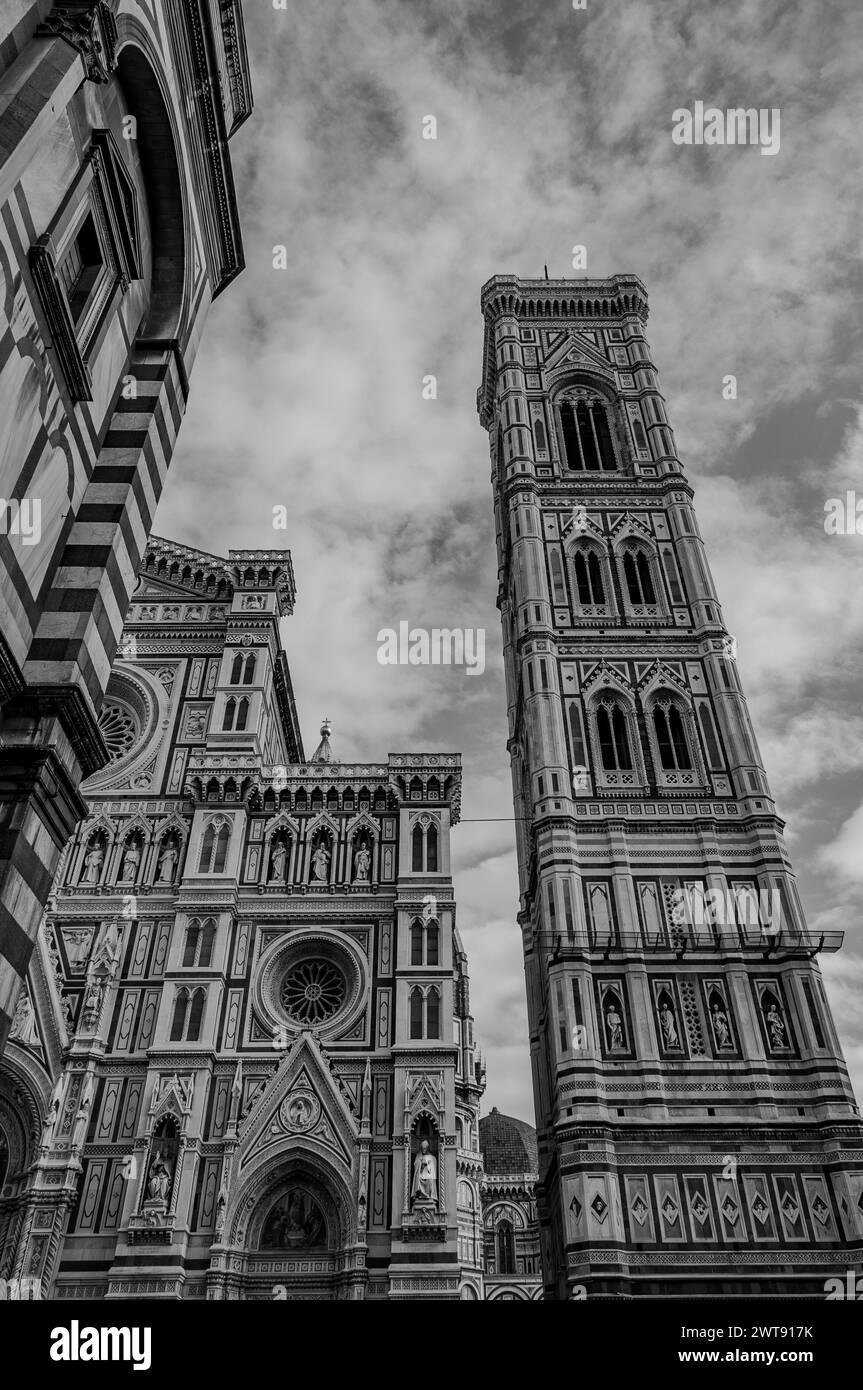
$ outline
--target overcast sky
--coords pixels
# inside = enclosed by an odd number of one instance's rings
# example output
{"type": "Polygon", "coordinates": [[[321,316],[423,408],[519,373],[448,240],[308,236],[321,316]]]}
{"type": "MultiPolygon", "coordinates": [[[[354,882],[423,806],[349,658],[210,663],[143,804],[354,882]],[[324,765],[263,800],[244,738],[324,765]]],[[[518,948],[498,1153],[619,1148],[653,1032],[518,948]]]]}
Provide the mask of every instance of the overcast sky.
{"type": "Polygon", "coordinates": [[[385,758],[389,751],[462,751],[464,759],[463,823],[452,837],[458,920],[470,957],[473,1008],[489,1071],[485,1103],[532,1120],[513,834],[511,800],[487,438],[474,413],[482,346],[479,287],[493,273],[572,275],[572,246],[586,244],[590,275],[637,272],[650,292],[649,336],[739,662],[765,764],[786,828],[811,928],[847,931],[845,952],[824,959],[825,975],[859,1096],[863,1097],[863,719],[860,700],[863,639],[863,537],[825,534],[824,502],[863,486],[860,326],[861,53],[863,12],[853,0],[700,0],[592,0],[579,12],[566,0],[354,0],[349,4],[252,1],[245,6],[257,109],[233,143],[248,269],[214,306],[192,381],[190,406],[156,521],[156,533],[225,555],[229,548],[289,546],[298,583],[296,615],[283,626],[309,754],[323,713],[333,718],[335,755],[347,761],[385,758]],[[487,672],[379,666],[376,633],[405,620],[414,625],[487,629],[487,672]],[[757,147],[674,145],[671,113],[694,104],[780,108],[780,152],[764,158],[757,147]],[[272,530],[272,508],[288,507],[288,531],[272,530]],[[425,375],[438,377],[438,400],[422,400],[425,375]],[[738,400],[722,399],[723,376],[737,377],[738,400]],[[273,270],[273,246],[286,244],[288,269],[273,270]],[[424,116],[436,117],[438,140],[422,139],[424,116]]]}

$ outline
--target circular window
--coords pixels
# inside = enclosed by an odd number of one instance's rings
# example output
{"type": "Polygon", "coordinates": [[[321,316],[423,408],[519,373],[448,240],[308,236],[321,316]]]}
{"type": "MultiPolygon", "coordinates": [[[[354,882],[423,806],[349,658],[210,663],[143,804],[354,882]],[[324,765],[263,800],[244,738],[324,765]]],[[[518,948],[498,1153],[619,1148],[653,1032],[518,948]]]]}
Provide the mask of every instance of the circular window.
{"type": "Polygon", "coordinates": [[[332,961],[320,958],[313,958],[301,961],[290,969],[283,979],[280,991],[280,1000],[288,1016],[297,1023],[317,1025],[333,1016],[342,1007],[347,991],[346,981],[343,973],[332,961]]]}
{"type": "Polygon", "coordinates": [[[136,742],[139,736],[138,724],[131,710],[127,707],[118,703],[105,701],[99,717],[99,723],[112,763],[126,755],[136,742]]]}
{"type": "Polygon", "coordinates": [[[355,1027],[368,1001],[368,963],[364,953],[346,932],[310,926],[286,933],[263,954],[254,985],[256,1004],[260,1017],[281,1032],[312,1030],[328,1038],[343,1038],[355,1027]]]}

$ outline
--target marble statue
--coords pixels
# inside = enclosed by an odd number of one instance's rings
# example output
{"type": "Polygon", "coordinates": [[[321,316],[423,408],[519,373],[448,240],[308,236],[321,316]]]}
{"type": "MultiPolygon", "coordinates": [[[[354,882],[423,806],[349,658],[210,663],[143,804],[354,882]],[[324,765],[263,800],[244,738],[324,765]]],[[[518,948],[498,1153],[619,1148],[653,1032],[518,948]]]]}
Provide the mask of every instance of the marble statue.
{"type": "Polygon", "coordinates": [[[271,859],[269,877],[268,882],[284,882],[286,858],[286,848],[283,841],[277,840],[273,845],[271,859]]]}
{"type": "Polygon", "coordinates": [[[330,853],[323,844],[320,844],[312,857],[314,879],[318,881],[326,881],[328,874],[328,868],[330,860],[330,853]]]}
{"type": "Polygon", "coordinates": [[[437,1203],[437,1162],[430,1150],[429,1140],[423,1139],[414,1162],[411,1196],[414,1203],[437,1203]]]}
{"type": "Polygon", "coordinates": [[[177,851],[172,842],[168,842],[163,849],[159,859],[157,882],[162,883],[173,883],[178,856],[177,851]]]}
{"type": "Polygon", "coordinates": [[[359,881],[367,881],[369,877],[371,858],[370,851],[364,847],[358,850],[355,857],[355,879],[359,881]]]}
{"type": "Polygon", "coordinates": [[[99,882],[101,871],[105,856],[100,843],[92,845],[85,857],[84,864],[83,882],[94,884],[99,882]]]}
{"type": "Polygon", "coordinates": [[[171,1179],[171,1167],[162,1157],[158,1150],[149,1170],[147,1189],[149,1200],[166,1203],[171,1179]]]}
{"type": "Polygon", "coordinates": [[[673,1013],[665,1000],[660,1009],[660,1024],[665,1045],[668,1049],[679,1047],[680,1043],[679,1037],[673,1013]]]}

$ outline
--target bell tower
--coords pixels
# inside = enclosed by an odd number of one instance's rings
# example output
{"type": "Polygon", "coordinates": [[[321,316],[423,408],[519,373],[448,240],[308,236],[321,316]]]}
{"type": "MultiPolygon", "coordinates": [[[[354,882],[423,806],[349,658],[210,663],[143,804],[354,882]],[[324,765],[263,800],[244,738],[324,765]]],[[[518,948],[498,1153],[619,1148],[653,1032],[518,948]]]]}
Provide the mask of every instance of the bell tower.
{"type": "Polygon", "coordinates": [[[539,1201],[546,1295],[823,1294],[825,1279],[860,1265],[863,1248],[863,1128],[816,961],[818,951],[839,949],[840,933],[811,937],[742,689],[735,644],[725,625],[645,332],[648,294],[636,276],[620,274],[604,280],[535,281],[497,275],[483,287],[484,367],[477,408],[490,440],[523,937],[540,1167],[539,1201]]]}

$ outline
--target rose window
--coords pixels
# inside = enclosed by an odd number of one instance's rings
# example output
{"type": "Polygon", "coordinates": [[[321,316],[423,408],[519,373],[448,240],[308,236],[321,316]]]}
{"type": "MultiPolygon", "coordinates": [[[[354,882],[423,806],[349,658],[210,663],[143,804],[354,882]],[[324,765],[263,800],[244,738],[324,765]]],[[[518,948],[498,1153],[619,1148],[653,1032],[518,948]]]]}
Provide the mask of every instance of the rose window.
{"type": "Polygon", "coordinates": [[[133,714],[126,706],[111,702],[104,702],[99,718],[99,725],[109,753],[110,760],[114,762],[125,756],[134,745],[139,735],[138,725],[133,714]]]}
{"type": "Polygon", "coordinates": [[[287,973],[281,985],[280,1000],[290,1019],[302,1024],[319,1024],[332,1016],[341,1008],[347,993],[346,977],[335,964],[325,958],[303,959],[287,973]]]}

